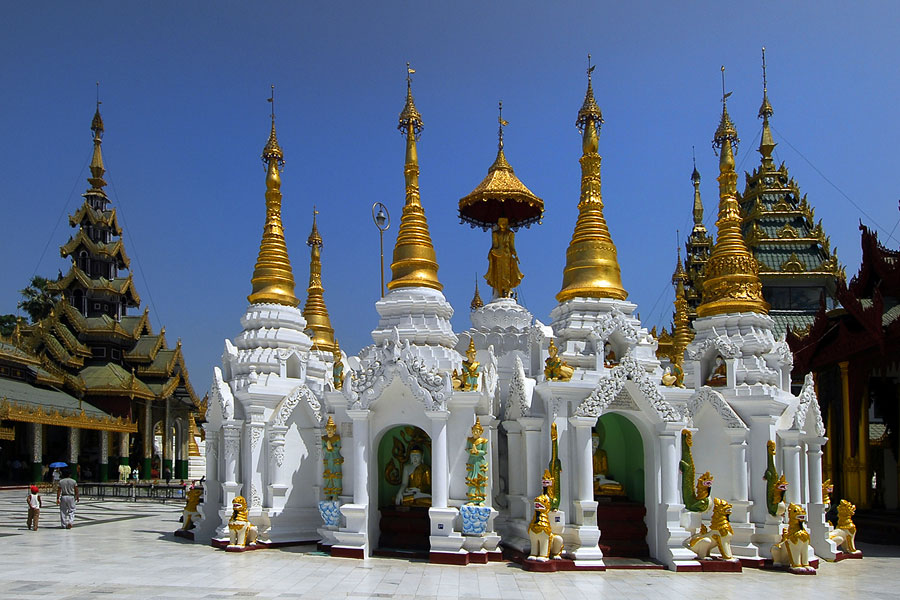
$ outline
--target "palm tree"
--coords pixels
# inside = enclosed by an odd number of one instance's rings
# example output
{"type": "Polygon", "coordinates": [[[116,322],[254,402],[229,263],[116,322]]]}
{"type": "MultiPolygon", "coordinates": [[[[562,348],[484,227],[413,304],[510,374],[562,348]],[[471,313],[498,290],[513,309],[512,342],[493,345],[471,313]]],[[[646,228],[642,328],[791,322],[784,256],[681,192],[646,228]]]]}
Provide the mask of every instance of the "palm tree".
{"type": "Polygon", "coordinates": [[[40,320],[49,316],[52,308],[59,298],[59,293],[54,291],[49,291],[47,288],[49,280],[40,276],[33,276],[29,286],[19,291],[23,295],[23,300],[18,303],[17,307],[25,311],[31,319],[31,323],[35,323],[40,320]]]}

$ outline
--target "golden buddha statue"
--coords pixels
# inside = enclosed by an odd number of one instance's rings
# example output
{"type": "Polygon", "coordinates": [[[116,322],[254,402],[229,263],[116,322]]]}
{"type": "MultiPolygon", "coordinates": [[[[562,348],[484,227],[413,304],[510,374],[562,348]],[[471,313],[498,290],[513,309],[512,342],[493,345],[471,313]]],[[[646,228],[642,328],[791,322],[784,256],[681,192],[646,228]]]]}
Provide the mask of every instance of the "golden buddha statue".
{"type": "Polygon", "coordinates": [[[592,459],[593,469],[594,491],[595,496],[625,496],[625,490],[623,485],[607,477],[608,473],[608,462],[607,453],[601,447],[601,441],[599,433],[592,433],[592,447],[593,455],[592,459]]]}
{"type": "Polygon", "coordinates": [[[707,386],[718,387],[726,386],[727,381],[727,366],[721,356],[717,356],[715,360],[715,365],[712,372],[705,382],[707,386]]]}
{"type": "Polygon", "coordinates": [[[524,276],[519,269],[519,261],[514,244],[514,232],[510,229],[508,218],[500,217],[492,232],[492,246],[489,252],[489,268],[485,278],[487,282],[494,290],[496,296],[501,298],[510,297],[512,289],[518,286],[524,276]]]}
{"type": "Polygon", "coordinates": [[[558,349],[551,338],[548,348],[548,357],[545,362],[545,367],[544,372],[545,378],[549,381],[569,381],[574,373],[574,369],[558,356],[558,349]]]}
{"type": "Polygon", "coordinates": [[[611,344],[607,342],[604,347],[605,354],[604,357],[604,367],[610,368],[618,364],[618,360],[616,356],[615,352],[611,344]]]}
{"type": "Polygon", "coordinates": [[[476,350],[474,344],[474,340],[470,338],[470,342],[466,354],[466,360],[463,361],[461,373],[458,373],[455,369],[452,378],[454,384],[454,388],[463,391],[473,391],[477,389],[478,385],[478,378],[481,371],[481,364],[476,359],[476,350]]]}
{"type": "Polygon", "coordinates": [[[402,506],[431,507],[431,470],[424,462],[424,454],[422,449],[414,446],[409,453],[408,462],[404,465],[401,476],[401,486],[395,498],[395,505],[402,506]]]}

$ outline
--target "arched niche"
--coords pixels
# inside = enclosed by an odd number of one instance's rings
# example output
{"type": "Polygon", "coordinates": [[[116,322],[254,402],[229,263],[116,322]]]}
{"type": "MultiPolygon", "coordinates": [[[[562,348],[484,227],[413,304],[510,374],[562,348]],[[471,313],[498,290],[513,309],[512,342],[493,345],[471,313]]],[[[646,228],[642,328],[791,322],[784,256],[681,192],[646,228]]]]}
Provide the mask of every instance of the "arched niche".
{"type": "Polygon", "coordinates": [[[643,504],[645,496],[644,448],[640,432],[628,418],[618,413],[606,413],[599,417],[595,430],[601,438],[600,446],[607,454],[609,469],[608,477],[622,484],[629,500],[643,504]]]}
{"type": "Polygon", "coordinates": [[[423,463],[430,468],[431,464],[431,439],[423,429],[409,424],[395,426],[387,430],[383,435],[378,445],[377,463],[378,493],[378,507],[394,507],[396,496],[402,484],[401,477],[403,467],[408,460],[410,449],[417,446],[423,450],[423,463]]]}

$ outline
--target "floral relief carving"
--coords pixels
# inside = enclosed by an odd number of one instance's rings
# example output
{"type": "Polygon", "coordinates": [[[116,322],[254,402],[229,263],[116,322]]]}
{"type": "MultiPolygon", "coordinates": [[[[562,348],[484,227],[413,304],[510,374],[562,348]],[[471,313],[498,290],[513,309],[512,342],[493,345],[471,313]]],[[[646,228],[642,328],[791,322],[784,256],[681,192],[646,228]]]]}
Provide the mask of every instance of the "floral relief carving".
{"type": "Polygon", "coordinates": [[[611,406],[627,381],[630,380],[634,382],[661,420],[668,422],[677,422],[683,419],[679,412],[667,402],[660,392],[657,385],[651,380],[641,364],[632,355],[626,355],[621,359],[620,364],[612,368],[608,377],[602,379],[598,385],[585,400],[580,403],[575,412],[576,416],[598,417],[611,406]]]}

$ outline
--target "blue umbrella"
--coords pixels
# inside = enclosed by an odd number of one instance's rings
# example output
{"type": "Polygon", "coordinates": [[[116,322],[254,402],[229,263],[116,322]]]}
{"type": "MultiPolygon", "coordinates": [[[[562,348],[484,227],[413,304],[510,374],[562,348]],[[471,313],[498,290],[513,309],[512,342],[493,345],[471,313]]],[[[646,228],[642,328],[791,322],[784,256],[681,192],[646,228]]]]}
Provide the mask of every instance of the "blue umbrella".
{"type": "Polygon", "coordinates": [[[67,463],[63,462],[54,462],[49,465],[50,468],[64,468],[68,466],[67,463]]]}

